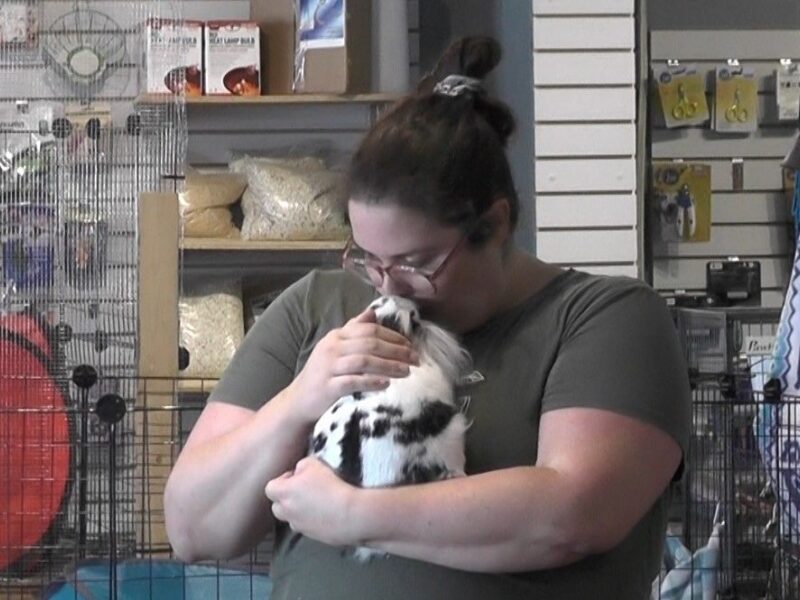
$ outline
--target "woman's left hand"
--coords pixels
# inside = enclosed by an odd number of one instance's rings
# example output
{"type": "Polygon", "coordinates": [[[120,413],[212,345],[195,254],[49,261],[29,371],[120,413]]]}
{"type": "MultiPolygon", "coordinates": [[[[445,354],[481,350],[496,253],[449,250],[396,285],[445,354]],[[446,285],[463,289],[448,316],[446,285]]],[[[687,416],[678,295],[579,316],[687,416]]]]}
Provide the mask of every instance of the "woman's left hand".
{"type": "Polygon", "coordinates": [[[354,496],[360,490],[340,479],[333,470],[317,458],[307,457],[298,462],[293,472],[287,472],[269,482],[265,489],[266,496],[272,501],[272,512],[276,518],[288,523],[292,530],[324,543],[337,546],[357,545],[358,541],[353,530],[354,521],[351,517],[354,496]]]}

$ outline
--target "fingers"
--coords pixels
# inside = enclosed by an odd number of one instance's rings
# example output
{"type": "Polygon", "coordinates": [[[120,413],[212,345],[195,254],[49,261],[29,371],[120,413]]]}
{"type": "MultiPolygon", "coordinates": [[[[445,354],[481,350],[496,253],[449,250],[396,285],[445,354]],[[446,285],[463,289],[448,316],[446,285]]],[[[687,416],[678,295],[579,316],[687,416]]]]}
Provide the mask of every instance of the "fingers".
{"type": "Polygon", "coordinates": [[[354,355],[346,355],[339,358],[332,367],[332,376],[355,375],[373,375],[398,378],[407,376],[409,373],[409,362],[387,360],[375,356],[360,354],[354,355]]]}
{"type": "Polygon", "coordinates": [[[411,344],[405,336],[398,332],[373,322],[356,321],[357,317],[340,329],[340,335],[342,339],[371,338],[376,338],[390,343],[406,345],[411,344]]]}
{"type": "Polygon", "coordinates": [[[283,482],[293,475],[293,471],[288,471],[269,481],[265,488],[265,494],[270,500],[275,501],[279,498],[284,488],[283,482]]]}
{"type": "Polygon", "coordinates": [[[375,311],[370,308],[366,308],[350,320],[350,322],[355,323],[375,323],[375,311]]]}
{"type": "Polygon", "coordinates": [[[388,378],[378,376],[358,375],[348,375],[334,378],[335,397],[340,397],[358,392],[378,391],[386,388],[391,383],[388,378]]]}
{"type": "Polygon", "coordinates": [[[381,358],[409,363],[415,362],[418,357],[409,341],[404,338],[402,342],[390,341],[374,336],[364,336],[366,337],[343,338],[339,341],[340,350],[342,355],[349,354],[364,354],[381,358]]]}

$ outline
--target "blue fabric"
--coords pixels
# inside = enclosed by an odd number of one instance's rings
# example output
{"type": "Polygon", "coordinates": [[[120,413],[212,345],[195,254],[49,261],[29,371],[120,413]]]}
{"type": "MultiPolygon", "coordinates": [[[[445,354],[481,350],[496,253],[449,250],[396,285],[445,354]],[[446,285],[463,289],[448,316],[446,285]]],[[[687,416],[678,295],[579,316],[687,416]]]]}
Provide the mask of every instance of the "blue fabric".
{"type": "Polygon", "coordinates": [[[718,570],[720,558],[720,533],[725,524],[717,522],[714,526],[707,545],[692,554],[676,537],[668,536],[665,543],[665,561],[669,570],[665,575],[654,582],[651,594],[651,600],[716,600],[718,570]]]}
{"type": "Polygon", "coordinates": [[[780,514],[780,532],[783,537],[796,541],[800,540],[800,440],[800,171],[796,173],[793,209],[796,248],[793,267],[782,310],[771,363],[763,374],[751,367],[753,392],[761,392],[766,381],[773,378],[779,380],[783,394],[780,402],[775,405],[760,403],[753,425],[758,447],[771,484],[777,495],[780,514]]]}
{"type": "MultiPolygon", "coordinates": [[[[178,561],[160,560],[134,560],[121,562],[117,566],[117,600],[268,600],[273,585],[267,575],[203,565],[186,565],[178,561]]],[[[41,597],[46,600],[106,600],[111,599],[108,561],[91,561],[80,565],[62,580],[50,584],[41,597]]]]}

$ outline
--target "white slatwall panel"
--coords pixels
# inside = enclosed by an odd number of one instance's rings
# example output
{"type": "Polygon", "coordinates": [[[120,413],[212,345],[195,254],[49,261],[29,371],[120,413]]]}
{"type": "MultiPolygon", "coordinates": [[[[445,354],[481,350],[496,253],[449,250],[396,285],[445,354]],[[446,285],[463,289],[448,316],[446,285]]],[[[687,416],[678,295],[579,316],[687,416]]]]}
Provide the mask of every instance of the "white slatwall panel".
{"type": "Polygon", "coordinates": [[[800,59],[800,31],[653,31],[651,37],[651,65],[657,66],[672,58],[698,65],[699,72],[706,73],[708,101],[713,102],[713,69],[729,58],[738,58],[746,68],[754,68],[759,84],[759,131],[743,136],[724,136],[710,130],[709,125],[671,130],[665,128],[659,105],[655,99],[650,103],[652,130],[652,155],[654,159],[667,160],[678,158],[711,164],[712,172],[712,224],[711,239],[708,243],[665,244],[653,239],[653,283],[657,290],[705,290],[705,265],[708,260],[735,256],[760,261],[762,270],[762,305],[780,306],[790,270],[791,236],[789,204],[782,191],[783,181],[779,163],[791,145],[796,124],[777,120],[774,73],[780,58],[800,59]],[[734,191],[732,158],[743,158],[743,189],[734,191]]]}
{"type": "Polygon", "coordinates": [[[537,255],[548,262],[578,267],[596,273],[635,276],[639,274],[637,218],[637,162],[636,25],[634,0],[533,0],[534,92],[537,255]]]}

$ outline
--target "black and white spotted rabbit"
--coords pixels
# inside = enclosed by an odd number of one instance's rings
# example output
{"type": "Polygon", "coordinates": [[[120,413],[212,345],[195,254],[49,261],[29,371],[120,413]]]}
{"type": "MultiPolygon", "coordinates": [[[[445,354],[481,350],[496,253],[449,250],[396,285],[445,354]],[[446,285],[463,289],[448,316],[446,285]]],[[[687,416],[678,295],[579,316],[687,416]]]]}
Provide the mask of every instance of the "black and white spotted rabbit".
{"type": "MultiPolygon", "coordinates": [[[[408,377],[391,379],[388,387],[380,391],[360,392],[340,398],[317,421],[312,435],[310,453],[324,461],[349,483],[363,487],[379,487],[428,482],[463,475],[465,462],[464,439],[468,423],[456,402],[455,387],[459,379],[467,373],[471,363],[469,355],[450,333],[431,322],[421,319],[416,305],[410,300],[394,296],[382,296],[370,304],[376,315],[378,323],[401,333],[410,339],[420,358],[418,366],[411,365],[408,377]]],[[[363,561],[379,553],[367,548],[356,548],[355,557],[363,561]]]]}

